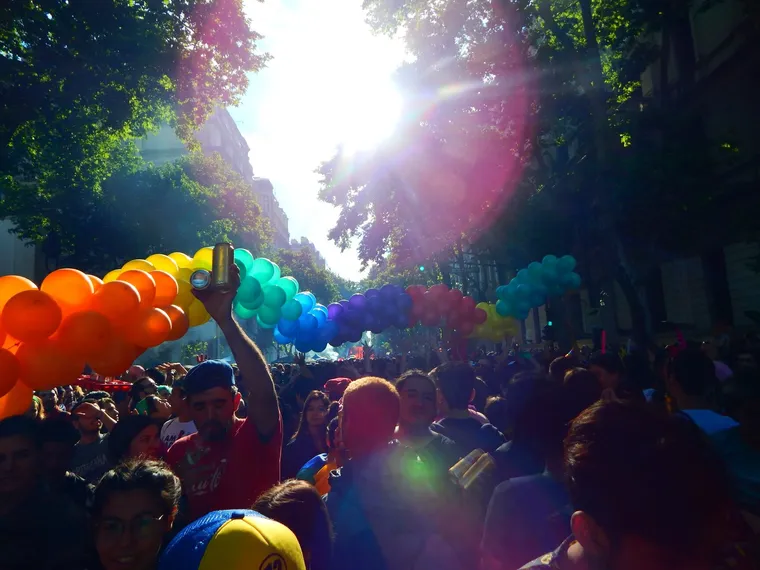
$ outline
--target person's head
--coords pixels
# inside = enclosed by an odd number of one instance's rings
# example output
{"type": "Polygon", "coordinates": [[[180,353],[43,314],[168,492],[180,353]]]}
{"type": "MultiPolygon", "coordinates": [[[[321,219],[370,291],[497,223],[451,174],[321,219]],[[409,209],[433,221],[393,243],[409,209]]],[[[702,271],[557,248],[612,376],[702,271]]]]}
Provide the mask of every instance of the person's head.
{"type": "Polygon", "coordinates": [[[126,460],[142,458],[149,459],[156,459],[160,457],[162,450],[160,436],[160,424],[150,417],[141,415],[131,415],[122,419],[112,428],[108,440],[108,457],[112,464],[117,464],[126,460]]]}
{"type": "Polygon", "coordinates": [[[189,413],[189,408],[186,399],[186,393],[184,389],[184,378],[175,380],[175,381],[170,394],[167,400],[171,408],[171,413],[178,417],[186,417],[189,413]]]}
{"type": "Polygon", "coordinates": [[[39,422],[24,415],[10,417],[0,421],[0,496],[27,496],[35,487],[39,479],[40,471],[39,432],[39,422]]]}
{"type": "Polygon", "coordinates": [[[88,402],[84,401],[74,405],[71,411],[73,424],[82,436],[89,437],[98,434],[103,426],[100,415],[101,411],[97,404],[93,402],[88,402]]]}
{"type": "Polygon", "coordinates": [[[99,403],[100,408],[112,419],[117,422],[119,418],[119,412],[116,404],[112,398],[108,397],[101,400],[99,403]]]}
{"type": "Polygon", "coordinates": [[[58,405],[59,401],[58,394],[57,390],[53,389],[54,390],[47,390],[36,392],[42,401],[43,407],[46,412],[52,412],[58,405]]]}
{"type": "Polygon", "coordinates": [[[225,439],[234,422],[235,412],[238,408],[242,399],[236,387],[233,368],[227,363],[219,360],[207,360],[192,368],[184,378],[184,388],[191,418],[194,422],[199,434],[203,439],[211,441],[219,441],[225,439]]]}
{"type": "Polygon", "coordinates": [[[110,398],[109,392],[99,390],[88,392],[85,399],[97,401],[99,403],[103,401],[110,398]]]}
{"type": "Polygon", "coordinates": [[[170,403],[154,395],[149,395],[138,403],[135,408],[139,415],[144,415],[157,420],[168,420],[172,412],[170,403]]]}
{"type": "Polygon", "coordinates": [[[438,393],[438,407],[441,412],[466,410],[474,396],[475,374],[473,369],[468,363],[460,362],[447,362],[432,370],[431,376],[435,383],[438,393]]]}
{"type": "Polygon", "coordinates": [[[171,395],[172,391],[172,387],[165,385],[157,385],[157,395],[164,400],[168,400],[171,395]]]}
{"type": "Polygon", "coordinates": [[[676,417],[657,413],[641,404],[618,402],[598,402],[585,410],[573,421],[565,442],[565,474],[572,504],[575,510],[571,520],[571,529],[589,560],[589,567],[614,568],[702,567],[693,563],[709,559],[723,523],[729,501],[722,465],[700,433],[693,425],[676,417]]]}
{"type": "Polygon", "coordinates": [[[561,385],[563,396],[574,402],[585,404],[578,411],[578,413],[596,401],[599,400],[602,394],[602,387],[598,377],[588,370],[581,368],[574,368],[567,371],[561,385]]]}
{"type": "Polygon", "coordinates": [[[157,385],[153,379],[147,376],[143,376],[134,382],[130,394],[134,406],[135,405],[149,395],[155,395],[157,392],[157,385]]]}
{"type": "Polygon", "coordinates": [[[339,441],[337,436],[339,424],[339,420],[336,416],[335,418],[331,419],[327,426],[326,435],[326,443],[328,450],[332,451],[337,450],[342,447],[342,442],[339,441]]]}
{"type": "Polygon", "coordinates": [[[41,420],[45,420],[45,412],[42,401],[38,396],[34,395],[30,404],[30,405],[25,414],[32,419],[41,420]]]}
{"type": "Polygon", "coordinates": [[[718,383],[713,362],[701,350],[694,348],[688,348],[679,352],[672,360],[668,369],[667,388],[671,395],[678,400],[685,398],[707,398],[715,394],[718,387],[718,383]]]}
{"type": "Polygon", "coordinates": [[[164,550],[159,561],[158,570],[254,569],[265,570],[305,570],[304,557],[297,537],[288,527],[253,510],[237,509],[233,510],[214,511],[192,522],[179,533],[164,550]]]}
{"type": "Polygon", "coordinates": [[[614,389],[618,387],[624,373],[623,362],[617,354],[609,352],[607,353],[598,352],[593,354],[589,360],[589,371],[597,377],[603,389],[614,389]]]}
{"type": "Polygon", "coordinates": [[[145,376],[152,379],[155,385],[166,385],[166,375],[162,372],[156,368],[150,368],[145,371],[145,376]]]}
{"type": "Polygon", "coordinates": [[[395,387],[386,380],[375,377],[365,377],[351,383],[343,394],[341,409],[339,414],[341,438],[352,457],[368,454],[387,445],[392,440],[399,417],[399,396],[395,387]]]}
{"type": "Polygon", "coordinates": [[[315,487],[305,481],[291,479],[278,484],[259,497],[252,508],[261,514],[281,523],[290,529],[296,536],[300,544],[307,567],[311,570],[329,570],[333,538],[332,527],[326,506],[315,487]]]}
{"type": "Polygon", "coordinates": [[[105,474],[96,487],[93,505],[93,517],[96,550],[103,570],[153,570],[166,535],[170,532],[176,515],[181,494],[180,481],[164,463],[152,460],[136,460],[120,465],[105,474]]]}
{"type": "Polygon", "coordinates": [[[64,477],[71,462],[75,446],[79,438],[79,434],[71,422],[63,418],[48,418],[41,423],[39,433],[40,448],[42,453],[41,461],[44,474],[50,481],[59,481],[64,477]]]}
{"type": "Polygon", "coordinates": [[[323,392],[314,390],[310,393],[305,400],[303,409],[301,413],[299,425],[292,439],[304,437],[310,437],[310,429],[326,429],[327,414],[330,403],[328,396],[323,392]]]}
{"type": "Polygon", "coordinates": [[[145,377],[145,370],[143,366],[137,365],[132,365],[128,370],[126,376],[126,380],[134,382],[140,378],[145,377]]]}
{"type": "Polygon", "coordinates": [[[429,375],[420,370],[409,370],[400,376],[395,384],[400,400],[400,407],[399,424],[405,429],[418,429],[427,428],[434,420],[437,414],[436,397],[436,387],[429,375]]]}
{"type": "Polygon", "coordinates": [[[562,384],[565,377],[566,372],[575,367],[578,366],[578,361],[576,357],[568,355],[564,355],[554,359],[549,366],[549,376],[551,380],[558,384],[562,384]]]}
{"type": "Polygon", "coordinates": [[[502,433],[509,432],[511,427],[509,414],[510,410],[507,399],[502,397],[489,397],[486,403],[484,413],[490,424],[497,428],[502,433]]]}

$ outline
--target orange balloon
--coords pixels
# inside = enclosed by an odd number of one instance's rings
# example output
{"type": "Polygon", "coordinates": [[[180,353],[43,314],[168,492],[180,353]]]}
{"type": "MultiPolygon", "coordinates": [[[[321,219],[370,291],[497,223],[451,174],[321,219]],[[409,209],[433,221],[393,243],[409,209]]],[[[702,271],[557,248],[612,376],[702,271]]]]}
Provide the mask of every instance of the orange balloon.
{"type": "Polygon", "coordinates": [[[2,348],[3,347],[5,342],[6,342],[7,337],[7,333],[1,328],[0,329],[0,348],[2,348]]]}
{"type": "Polygon", "coordinates": [[[85,311],[72,314],[65,318],[58,330],[55,337],[63,348],[75,355],[80,355],[86,358],[97,354],[105,349],[113,333],[113,329],[107,317],[96,311],[85,311]]]}
{"type": "Polygon", "coordinates": [[[37,290],[38,288],[33,282],[26,278],[14,275],[10,275],[6,276],[0,277],[0,312],[8,301],[19,292],[31,290],[37,290]]]}
{"type": "Polygon", "coordinates": [[[138,291],[140,295],[140,308],[144,309],[151,308],[156,294],[156,283],[153,277],[145,271],[133,269],[124,272],[119,276],[119,280],[132,284],[138,291]]]}
{"type": "Polygon", "coordinates": [[[72,384],[82,373],[85,365],[84,358],[72,354],[63,348],[58,342],[51,340],[45,340],[37,343],[25,343],[21,345],[16,355],[20,364],[21,371],[20,380],[29,387],[35,390],[48,390],[58,386],[72,384]]]}
{"type": "Polygon", "coordinates": [[[172,323],[172,329],[167,339],[169,341],[177,340],[183,337],[189,329],[189,319],[185,312],[181,307],[174,305],[169,305],[171,306],[162,307],[162,310],[167,313],[172,323]]]}
{"type": "Polygon", "coordinates": [[[94,292],[96,292],[102,287],[104,283],[103,280],[96,276],[89,274],[87,276],[91,283],[92,283],[94,292]]]}
{"type": "Polygon", "coordinates": [[[88,359],[88,363],[93,370],[100,375],[113,377],[121,375],[128,369],[143,350],[128,342],[122,337],[115,334],[111,338],[104,349],[96,355],[88,359]]]}
{"type": "Polygon", "coordinates": [[[166,271],[158,270],[149,273],[156,283],[156,293],[153,302],[153,306],[160,307],[172,304],[177,296],[179,289],[178,284],[176,279],[166,271]]]}
{"type": "Polygon", "coordinates": [[[86,274],[75,269],[66,268],[53,271],[42,282],[40,290],[48,294],[55,299],[65,316],[82,309],[88,305],[94,292],[94,286],[86,274]]]}
{"type": "Polygon", "coordinates": [[[20,365],[16,356],[8,350],[0,349],[0,397],[1,397],[8,393],[16,383],[20,375],[20,365]]]}
{"type": "Polygon", "coordinates": [[[151,347],[156,346],[167,340],[172,330],[172,322],[167,313],[158,308],[149,308],[140,311],[132,321],[125,327],[124,334],[126,340],[138,346],[145,347],[151,347]]]}
{"type": "Polygon", "coordinates": [[[0,347],[10,351],[14,354],[18,351],[19,346],[21,345],[21,341],[18,340],[7,334],[3,343],[0,347]]]}
{"type": "Polygon", "coordinates": [[[27,290],[19,293],[9,300],[2,312],[2,325],[7,334],[23,342],[38,342],[48,338],[54,333],[61,323],[62,315],[61,309],[53,298],[47,293],[37,290],[27,290]]]}
{"type": "Polygon", "coordinates": [[[118,280],[104,283],[103,287],[92,298],[91,309],[100,313],[106,317],[115,326],[121,325],[134,315],[139,310],[140,302],[140,295],[137,289],[129,283],[118,280]]]}
{"type": "Polygon", "coordinates": [[[24,414],[28,409],[32,401],[33,394],[33,390],[19,380],[7,394],[0,398],[0,420],[12,416],[24,414]]]}

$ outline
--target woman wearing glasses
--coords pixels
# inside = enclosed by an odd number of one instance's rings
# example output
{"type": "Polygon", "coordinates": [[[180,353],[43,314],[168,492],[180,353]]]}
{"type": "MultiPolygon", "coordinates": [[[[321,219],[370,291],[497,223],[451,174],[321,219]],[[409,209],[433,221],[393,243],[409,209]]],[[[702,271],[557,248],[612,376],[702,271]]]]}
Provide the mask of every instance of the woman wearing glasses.
{"type": "Polygon", "coordinates": [[[93,507],[93,515],[96,550],[102,570],[154,570],[165,538],[171,530],[176,515],[181,494],[180,481],[163,462],[152,460],[136,460],[122,464],[105,474],[96,488],[93,507]]]}

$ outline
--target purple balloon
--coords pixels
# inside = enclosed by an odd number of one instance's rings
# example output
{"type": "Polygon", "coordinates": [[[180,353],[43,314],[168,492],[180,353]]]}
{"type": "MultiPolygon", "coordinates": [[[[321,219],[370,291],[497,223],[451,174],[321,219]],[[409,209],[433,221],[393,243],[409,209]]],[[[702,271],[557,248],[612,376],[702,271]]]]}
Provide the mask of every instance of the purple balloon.
{"type": "Polygon", "coordinates": [[[333,303],[328,306],[328,319],[336,320],[344,311],[344,307],[338,303],[333,303]]]}
{"type": "Polygon", "coordinates": [[[379,296],[381,292],[376,289],[373,288],[368,290],[364,293],[364,296],[368,299],[379,296]]]}
{"type": "Polygon", "coordinates": [[[366,297],[362,294],[355,294],[350,298],[349,302],[350,308],[358,310],[363,310],[366,306],[367,301],[366,297]]]}
{"type": "Polygon", "coordinates": [[[396,286],[392,284],[387,284],[382,286],[380,290],[380,294],[385,298],[389,298],[397,294],[398,290],[396,286]]]}

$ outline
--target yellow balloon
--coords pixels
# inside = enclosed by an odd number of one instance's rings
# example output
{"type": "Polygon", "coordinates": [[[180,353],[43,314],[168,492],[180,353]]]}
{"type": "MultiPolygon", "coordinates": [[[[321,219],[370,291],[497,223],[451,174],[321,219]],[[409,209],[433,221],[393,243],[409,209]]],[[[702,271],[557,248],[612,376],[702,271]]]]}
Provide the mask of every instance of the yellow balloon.
{"type": "Polygon", "coordinates": [[[192,258],[184,253],[180,252],[175,252],[168,255],[177,265],[181,269],[190,267],[192,263],[192,258]]]}
{"type": "Polygon", "coordinates": [[[186,268],[180,268],[178,272],[177,279],[189,282],[191,276],[194,270],[188,267],[186,268]]]}
{"type": "Polygon", "coordinates": [[[145,259],[150,263],[158,270],[164,271],[176,278],[178,276],[179,268],[177,262],[167,255],[159,254],[154,254],[145,259]]]}
{"type": "Polygon", "coordinates": [[[201,302],[196,299],[190,306],[187,312],[190,325],[190,327],[201,325],[209,321],[211,317],[201,302]]]}
{"type": "Polygon", "coordinates": [[[177,279],[178,289],[178,293],[173,303],[172,304],[179,306],[187,312],[190,306],[196,299],[192,293],[192,287],[188,281],[180,279],[177,279]]]}
{"type": "Polygon", "coordinates": [[[192,269],[205,269],[210,271],[212,269],[213,247],[205,247],[198,250],[195,254],[192,260],[192,269]]]}
{"type": "Polygon", "coordinates": [[[122,268],[123,271],[132,270],[140,270],[144,271],[149,272],[156,269],[151,262],[146,261],[148,260],[139,259],[128,261],[122,268]]]}
{"type": "Polygon", "coordinates": [[[111,271],[105,275],[103,279],[103,283],[106,283],[117,280],[123,270],[119,269],[116,269],[111,271]]]}

